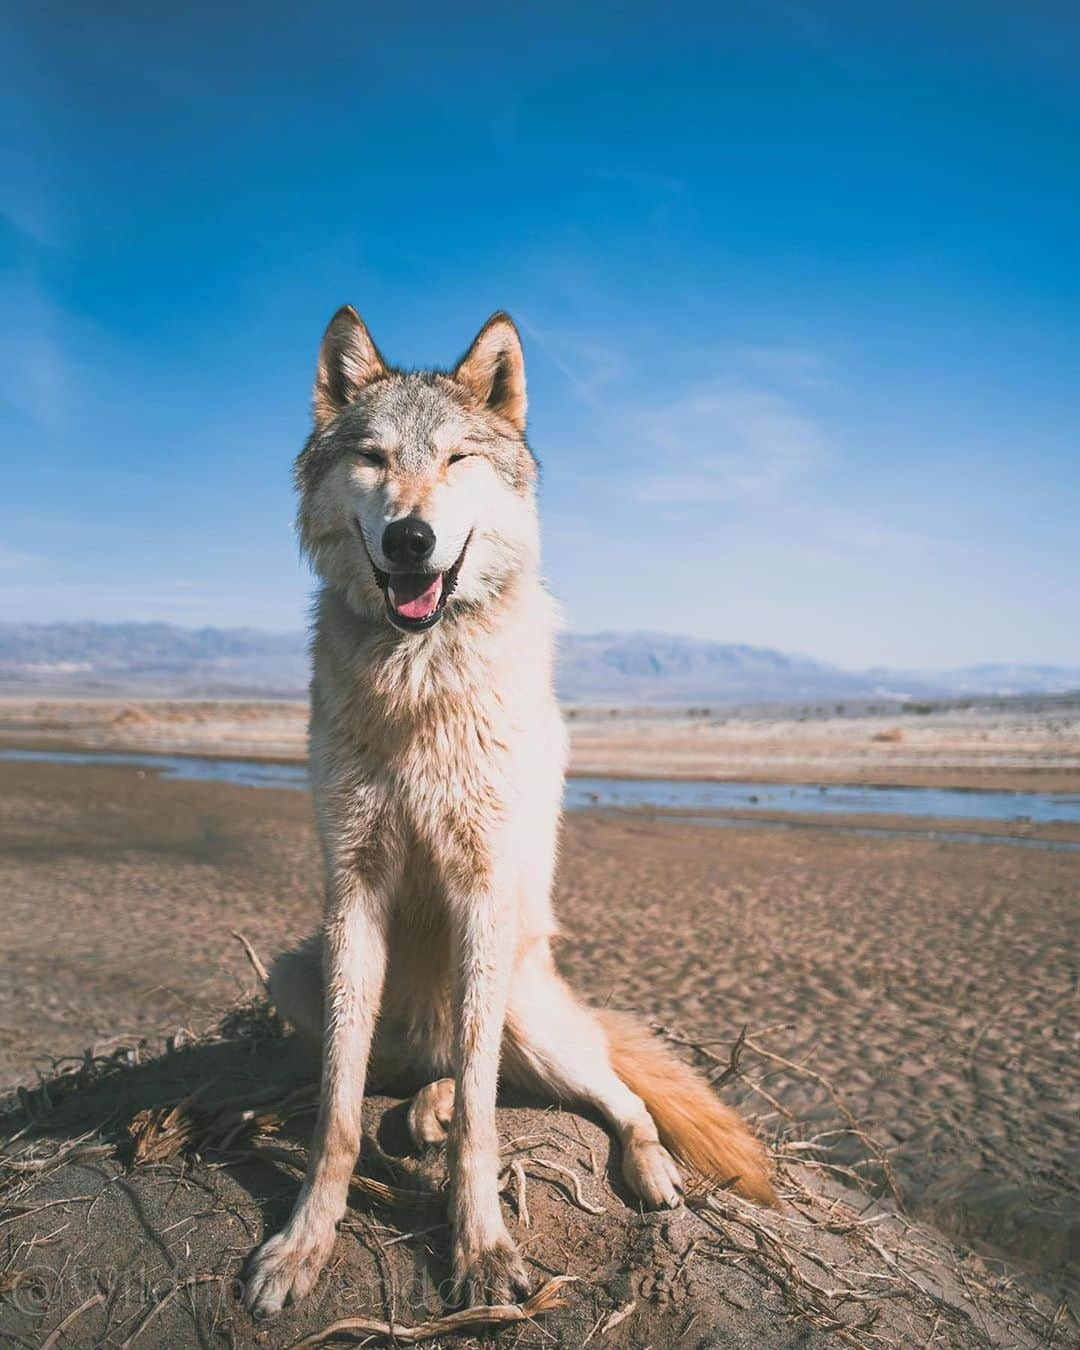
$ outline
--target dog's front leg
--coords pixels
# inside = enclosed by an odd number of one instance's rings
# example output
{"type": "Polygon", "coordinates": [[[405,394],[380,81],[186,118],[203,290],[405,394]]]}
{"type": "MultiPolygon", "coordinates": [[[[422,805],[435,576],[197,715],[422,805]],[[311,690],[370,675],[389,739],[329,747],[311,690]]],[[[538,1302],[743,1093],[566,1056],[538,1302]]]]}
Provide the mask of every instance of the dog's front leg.
{"type": "Polygon", "coordinates": [[[453,911],[456,1097],[449,1139],[453,1276],[456,1297],[469,1304],[501,1304],[528,1292],[529,1280],[519,1254],[506,1229],[499,1206],[499,1150],[495,1113],[499,1059],[515,940],[515,913],[508,892],[493,884],[452,898],[453,911]]]}
{"type": "Polygon", "coordinates": [[[333,1248],[337,1224],[345,1211],[349,1181],[359,1152],[364,1085],[374,1024],[380,1003],[386,960],[385,905],[357,877],[331,882],[324,936],[325,1024],[320,1109],[310,1153],[307,1175],[286,1228],[263,1245],[252,1258],[245,1302],[255,1316],[267,1316],[279,1311],[287,1299],[297,1301],[309,1293],[333,1248]]]}

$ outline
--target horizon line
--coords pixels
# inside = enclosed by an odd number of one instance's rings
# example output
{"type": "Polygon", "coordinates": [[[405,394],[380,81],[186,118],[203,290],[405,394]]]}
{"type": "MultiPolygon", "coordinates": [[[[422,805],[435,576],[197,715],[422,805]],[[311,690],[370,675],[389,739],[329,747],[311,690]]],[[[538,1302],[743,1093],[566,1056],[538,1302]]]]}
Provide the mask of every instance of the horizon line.
{"type": "MultiPolygon", "coordinates": [[[[988,659],[956,665],[888,665],[879,663],[860,666],[847,666],[794,649],[729,639],[700,637],[689,633],[649,628],[633,629],[585,629],[568,627],[557,630],[557,639],[565,635],[583,638],[659,638],[716,647],[739,648],[755,652],[767,652],[814,663],[844,674],[870,675],[879,672],[891,674],[914,675],[926,672],[943,674],[993,669],[998,667],[1072,672],[1080,670],[1080,661],[1075,664],[1033,659],[988,659]]],[[[10,620],[0,619],[0,629],[67,627],[99,628],[142,628],[161,627],[184,633],[249,633],[278,638],[306,638],[310,628],[270,629],[256,625],[180,624],[164,619],[70,619],[10,620]]]]}

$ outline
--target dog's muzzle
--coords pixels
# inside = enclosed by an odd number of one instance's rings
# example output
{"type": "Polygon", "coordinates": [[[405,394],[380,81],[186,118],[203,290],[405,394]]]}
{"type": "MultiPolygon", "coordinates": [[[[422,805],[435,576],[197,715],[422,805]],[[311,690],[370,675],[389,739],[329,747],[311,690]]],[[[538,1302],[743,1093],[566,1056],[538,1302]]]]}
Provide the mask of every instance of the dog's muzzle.
{"type": "MultiPolygon", "coordinates": [[[[388,618],[393,626],[404,632],[418,632],[426,630],[438,623],[455,588],[472,535],[471,530],[455,563],[447,570],[407,570],[407,566],[388,571],[379,568],[372,558],[361,526],[357,523],[357,528],[376,581],[383,593],[388,618]]],[[[421,553],[428,557],[434,548],[434,535],[425,523],[406,518],[388,525],[384,538],[383,550],[389,561],[419,559],[421,553]],[[391,538],[387,549],[387,537],[395,530],[399,530],[397,536],[391,538]],[[422,526],[422,530],[416,530],[415,525],[422,526]]]]}

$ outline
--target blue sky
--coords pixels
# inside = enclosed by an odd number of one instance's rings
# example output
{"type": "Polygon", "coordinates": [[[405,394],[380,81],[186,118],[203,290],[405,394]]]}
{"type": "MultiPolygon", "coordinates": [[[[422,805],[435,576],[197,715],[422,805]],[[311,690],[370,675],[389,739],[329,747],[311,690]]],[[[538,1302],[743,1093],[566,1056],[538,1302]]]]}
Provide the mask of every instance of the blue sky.
{"type": "Polygon", "coordinates": [[[574,630],[646,628],[775,646],[846,664],[943,665],[998,660],[1080,663],[1080,14],[1075,5],[756,3],[714,5],[262,6],[256,23],[238,6],[29,6],[3,42],[0,261],[0,619],[146,619],[298,629],[311,585],[291,535],[290,464],[306,433],[310,384],[320,330],[340,302],[356,304],[388,357],[405,364],[452,362],[491,310],[509,308],[526,339],[533,444],[544,465],[545,569],[574,630]]]}

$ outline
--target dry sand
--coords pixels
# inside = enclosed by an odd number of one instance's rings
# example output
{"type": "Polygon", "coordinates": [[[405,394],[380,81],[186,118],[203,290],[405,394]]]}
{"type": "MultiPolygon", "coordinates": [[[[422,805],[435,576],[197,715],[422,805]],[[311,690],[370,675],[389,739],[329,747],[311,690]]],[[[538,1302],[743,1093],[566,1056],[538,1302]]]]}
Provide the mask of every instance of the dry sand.
{"type": "Polygon", "coordinates": [[[726,778],[768,782],[827,783],[1056,791],[1080,791],[1080,703],[1058,708],[943,708],[933,711],[898,710],[844,716],[819,710],[798,714],[659,716],[579,712],[570,719],[574,771],[581,774],[610,774],[643,777],[726,778]]]}
{"type": "MultiPolygon", "coordinates": [[[[445,1326],[448,1278],[443,1155],[418,1160],[409,1150],[401,1101],[368,1094],[362,1157],[330,1264],[308,1299],[268,1323],[253,1323],[239,1305],[245,1258],[258,1237],[281,1226],[293,1201],[312,1124],[310,1070],[263,1012],[239,1006],[217,1032],[158,1055],[123,1055],[80,1065],[0,1118],[18,1137],[0,1152],[0,1222],[10,1257],[0,1267],[0,1336],[5,1344],[42,1346],[281,1347],[320,1342],[372,1344],[393,1326],[437,1332],[445,1326]]],[[[508,1220],[539,1290],[531,1301],[549,1304],[539,1323],[521,1322],[519,1309],[504,1309],[500,1344],[578,1350],[590,1343],[618,1350],[667,1345],[753,1350],[832,1346],[1065,1346],[1075,1329],[1067,1312],[951,1248],[938,1232],[907,1219],[812,1159],[790,1130],[776,1144],[780,1209],[766,1212],[723,1193],[692,1192],[680,1212],[641,1216],[627,1200],[610,1137],[589,1119],[521,1102],[504,1102],[499,1113],[508,1220]]],[[[490,1328],[461,1333],[437,1336],[435,1346],[492,1344],[490,1328]]]]}
{"type": "MultiPolygon", "coordinates": [[[[834,1082],[848,1108],[884,1146],[910,1211],[1060,1290],[1074,1280],[1078,1232],[1077,921],[1080,869],[1078,854],[907,837],[676,823],[660,814],[580,812],[567,817],[558,883],[563,970],[592,1000],[639,1011],[723,1058],[744,1022],[755,1040],[785,1059],[808,1064],[834,1082]]],[[[140,768],[0,763],[0,881],[5,929],[0,986],[0,1082],[32,1083],[57,1057],[211,1021],[251,980],[230,930],[241,929],[266,957],[314,927],[318,909],[318,859],[305,793],[162,780],[140,768]]],[[[840,1133],[847,1120],[821,1085],[760,1056],[748,1057],[761,1088],[750,1096],[763,1128],[815,1136],[832,1162],[855,1162],[862,1146],[840,1133]]]]}
{"type": "MultiPolygon", "coordinates": [[[[835,707],[783,713],[642,713],[580,709],[569,710],[573,773],[660,777],[1072,791],[1080,790],[1080,703],[1047,700],[1029,707],[1010,703],[994,707],[887,710],[840,715],[835,707]]],[[[0,699],[0,745],[100,749],[296,760],[306,757],[306,706],[300,703],[144,701],[63,701],[0,699]]]]}
{"type": "MultiPolygon", "coordinates": [[[[643,1012],[709,1071],[721,1072],[742,1024],[751,1028],[737,1078],[724,1087],[787,1160],[780,1247],[729,1208],[660,1219],[637,1217],[607,1173],[608,1137],[587,1121],[510,1105],[499,1114],[504,1141],[562,1140],[549,1156],[580,1171],[603,1216],[580,1210],[549,1168],[529,1173],[534,1229],[522,1231],[537,1279],[569,1269],[585,1278],[564,1310],[500,1334],[520,1345],[632,1347],[675,1343],[701,1346],[1074,1344],[1078,1325],[1056,1299],[1078,1300],[1080,1229],[1080,1023],[1077,1014],[1080,854],[974,841],[977,823],[948,823],[971,843],[926,838],[927,821],[802,818],[775,829],[761,814],[731,827],[653,812],[592,812],[567,817],[558,883],[563,970],[592,1000],[643,1012]],[[936,1228],[912,1227],[883,1200],[879,1227],[850,1228],[867,1198],[835,1189],[840,1178],[882,1190],[882,1151],[908,1213],[936,1228]],[[1030,1306],[1030,1291],[1047,1298],[1048,1320],[1030,1306]],[[960,1257],[950,1243],[972,1246],[986,1258],[960,1257]]],[[[306,1071],[260,1019],[232,1018],[223,1038],[189,1040],[254,985],[231,931],[240,928],[266,957],[313,928],[318,916],[318,861],[306,793],[165,780],[139,767],[0,763],[0,1082],[34,1087],[0,1119],[0,1150],[25,1162],[87,1133],[91,1156],[24,1175],[0,1159],[0,1341],[56,1345],[281,1345],[352,1311],[385,1318],[389,1298],[406,1323],[437,1313],[446,1232],[408,1214],[358,1210],[314,1303],[260,1332],[235,1308],[230,1285],[259,1232],[284,1218],[296,1181],[262,1160],[203,1141],[192,1155],[131,1169],[126,1127],[135,1113],[202,1087],[209,1097],[256,1092],[270,1077],[295,1087],[306,1071]],[[160,1057],[164,1037],[187,1045],[160,1057]],[[42,1271],[40,1300],[25,1272],[42,1271]]],[[[639,776],[1080,791],[1080,715],[1067,706],[850,715],[616,715],[579,711],[571,720],[574,772],[639,776]]],[[[307,710],[293,703],[0,702],[0,745],[302,760],[307,710]]],[[[993,825],[993,834],[1080,842],[1080,826],[993,825]]],[[[401,1113],[374,1099],[369,1128],[399,1153],[401,1113]]],[[[372,1147],[367,1168],[406,1178],[372,1147]]],[[[310,1134],[309,1115],[290,1125],[297,1148],[310,1134]]]]}

